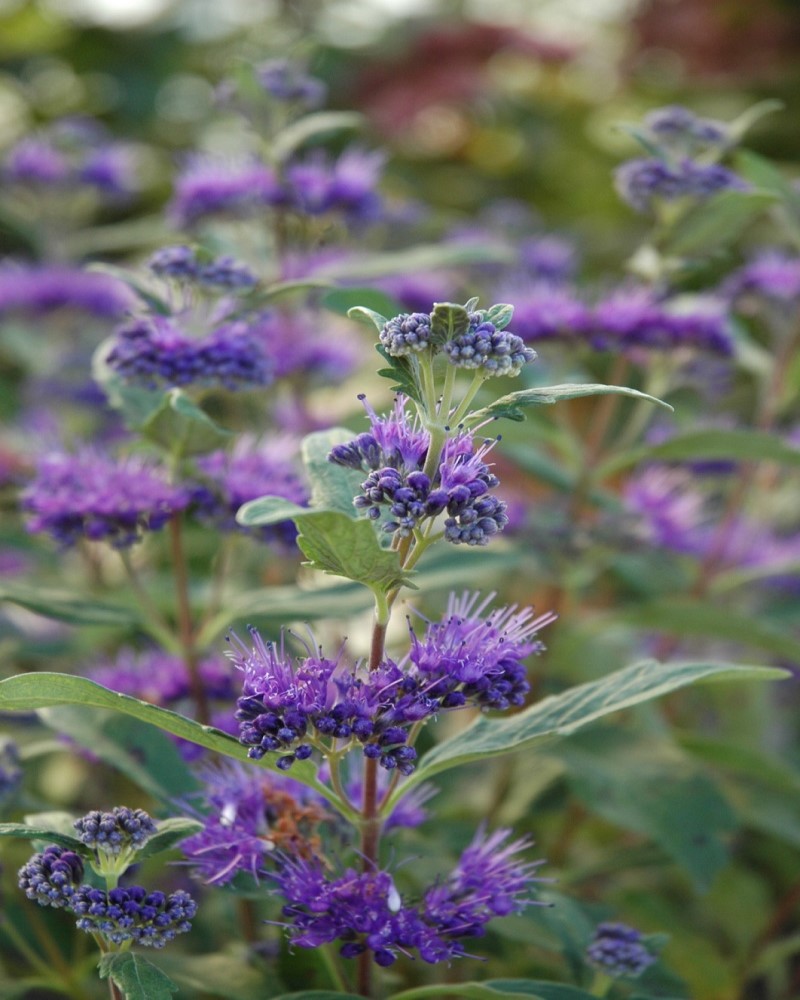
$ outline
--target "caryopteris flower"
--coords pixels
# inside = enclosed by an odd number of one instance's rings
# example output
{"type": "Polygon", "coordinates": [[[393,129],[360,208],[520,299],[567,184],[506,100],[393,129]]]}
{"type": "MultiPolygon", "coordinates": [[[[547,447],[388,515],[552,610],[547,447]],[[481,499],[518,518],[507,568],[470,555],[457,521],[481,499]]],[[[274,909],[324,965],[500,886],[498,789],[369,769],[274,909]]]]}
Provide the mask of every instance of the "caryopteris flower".
{"type": "Polygon", "coordinates": [[[467,331],[454,337],[443,345],[443,350],[451,364],[458,368],[481,370],[486,375],[498,375],[515,376],[519,374],[525,364],[535,359],[536,352],[525,345],[520,337],[506,330],[498,328],[479,314],[472,314],[467,331]]]}
{"type": "Polygon", "coordinates": [[[250,288],[258,282],[255,274],[245,265],[228,256],[204,259],[197,251],[186,245],[176,245],[162,248],[150,257],[148,265],[153,272],[160,277],[203,286],[220,291],[236,291],[250,288]]]}
{"type": "Polygon", "coordinates": [[[287,900],[283,910],[288,936],[293,945],[312,948],[338,940],[341,957],[352,958],[369,951],[373,960],[381,966],[391,965],[400,954],[417,955],[427,962],[435,963],[466,955],[464,938],[481,936],[491,918],[520,911],[532,901],[526,896],[535,880],[533,872],[541,862],[523,863],[515,857],[530,844],[524,839],[503,846],[510,832],[502,829],[487,837],[481,829],[449,876],[427,890],[418,906],[405,902],[389,872],[378,870],[359,873],[349,868],[338,877],[330,877],[318,859],[293,859],[284,864],[275,877],[279,893],[287,900]]]}
{"type": "Polygon", "coordinates": [[[356,508],[365,511],[371,520],[381,520],[383,530],[404,537],[410,535],[423,519],[445,513],[444,534],[447,540],[456,544],[484,545],[507,524],[506,504],[488,492],[499,483],[484,459],[493,442],[485,443],[475,450],[473,434],[464,432],[446,442],[437,468],[432,478],[423,471],[431,436],[407,415],[405,397],[399,396],[390,416],[380,417],[365,403],[372,431],[358,435],[353,441],[334,447],[329,456],[331,462],[370,473],[353,501],[356,508]]]}
{"type": "Polygon", "coordinates": [[[650,952],[642,942],[642,936],[639,931],[624,924],[606,922],[598,925],[593,939],[587,949],[587,957],[591,965],[610,976],[615,978],[619,977],[636,978],[656,961],[656,957],[650,952]]]}
{"type": "Polygon", "coordinates": [[[149,892],[141,886],[119,887],[108,890],[99,889],[84,885],[72,896],[70,908],[78,918],[76,926],[87,933],[99,933],[108,941],[117,945],[127,942],[161,949],[178,934],[191,930],[191,919],[196,915],[197,905],[187,892],[178,890],[168,895],[160,891],[149,892]]]}
{"type": "Polygon", "coordinates": [[[277,857],[311,857],[319,852],[320,840],[315,830],[327,815],[309,790],[291,779],[233,762],[228,762],[204,770],[201,776],[205,783],[203,812],[198,815],[204,825],[203,829],[182,842],[181,849],[195,872],[209,884],[225,885],[242,870],[256,879],[263,873],[267,859],[271,857],[273,866],[277,857]]]}
{"type": "Polygon", "coordinates": [[[103,540],[118,548],[128,547],[141,539],[144,531],[158,531],[177,512],[186,507],[190,499],[189,493],[168,483],[160,470],[144,459],[134,456],[116,460],[98,451],[85,448],[76,454],[54,453],[46,455],[39,461],[36,476],[22,494],[22,508],[30,514],[26,529],[32,533],[47,533],[63,546],[70,546],[82,538],[94,541],[103,540]]]}
{"type": "Polygon", "coordinates": [[[121,317],[132,308],[135,301],[131,292],[123,283],[105,274],[84,271],[78,268],[61,265],[13,266],[5,265],[0,268],[0,315],[15,313],[38,316],[69,309],[104,319],[121,317]]]}
{"type": "Polygon", "coordinates": [[[324,154],[316,152],[290,165],[285,171],[289,205],[299,213],[315,216],[331,212],[341,213],[351,221],[370,221],[378,215],[381,207],[381,199],[375,190],[386,158],[381,151],[369,152],[355,147],[344,151],[336,161],[330,161],[324,154]]]}
{"type": "Polygon", "coordinates": [[[156,825],[148,814],[142,810],[115,806],[112,812],[103,812],[95,810],[75,821],[74,827],[81,842],[91,849],[99,856],[104,854],[115,856],[132,854],[142,847],[156,832],[156,825]]]}
{"type": "Polygon", "coordinates": [[[327,95],[327,86],[323,80],[307,74],[301,66],[287,59],[272,59],[255,67],[256,76],[259,83],[270,96],[280,101],[297,103],[309,108],[319,107],[323,104],[327,95]]]}
{"type": "Polygon", "coordinates": [[[210,216],[239,216],[261,208],[281,204],[286,196],[274,172],[258,160],[220,161],[204,157],[192,158],[175,183],[175,191],[168,210],[174,222],[178,227],[187,228],[210,216]]]}
{"type": "Polygon", "coordinates": [[[724,190],[744,190],[747,186],[743,179],[729,169],[718,163],[704,164],[688,159],[673,164],[657,159],[635,159],[620,166],[615,173],[615,186],[622,199],[638,212],[651,212],[658,201],[672,202],[682,198],[699,201],[705,200],[724,190]]]}
{"type": "Polygon", "coordinates": [[[739,304],[744,300],[755,299],[764,299],[776,303],[794,307],[800,297],[800,257],[784,251],[773,250],[760,252],[741,268],[733,273],[723,286],[723,292],[732,300],[739,304]]]}
{"type": "Polygon", "coordinates": [[[18,872],[18,884],[29,899],[34,900],[41,905],[49,905],[57,908],[71,907],[73,898],[82,881],[84,873],[83,861],[77,853],[66,848],[56,845],[49,845],[40,853],[34,854],[18,872]]]}

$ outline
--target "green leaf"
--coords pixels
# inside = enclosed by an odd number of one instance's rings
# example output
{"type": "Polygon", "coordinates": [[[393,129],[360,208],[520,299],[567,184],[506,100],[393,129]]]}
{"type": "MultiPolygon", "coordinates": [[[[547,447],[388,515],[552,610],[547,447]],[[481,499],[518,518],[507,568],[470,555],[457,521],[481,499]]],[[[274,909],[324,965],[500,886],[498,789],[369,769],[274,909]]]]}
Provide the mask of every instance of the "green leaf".
{"type": "Polygon", "coordinates": [[[416,374],[417,361],[406,356],[395,357],[389,354],[383,344],[376,343],[376,350],[387,363],[388,367],[379,369],[377,373],[382,378],[390,379],[394,382],[391,387],[393,392],[402,393],[420,403],[421,397],[418,378],[416,374]]]}
{"type": "Polygon", "coordinates": [[[707,890],[718,872],[726,865],[729,856],[727,841],[737,827],[736,817],[731,807],[707,774],[670,744],[621,729],[594,727],[591,731],[582,733],[560,745],[557,754],[568,766],[570,784],[589,809],[613,823],[651,838],[690,875],[699,891],[707,890]]]}
{"type": "Polygon", "coordinates": [[[786,105],[779,99],[766,99],[758,102],[746,109],[732,121],[728,123],[727,130],[734,142],[739,142],[755,123],[765,116],[783,110],[786,105]]]}
{"type": "Polygon", "coordinates": [[[140,428],[143,436],[177,458],[191,455],[202,454],[224,446],[232,434],[220,427],[179,388],[173,388],[167,392],[158,408],[147,416],[140,428]]]}
{"type": "Polygon", "coordinates": [[[491,986],[498,990],[504,990],[508,994],[515,996],[529,996],[534,995],[543,1000],[593,1000],[594,995],[571,985],[552,982],[498,979],[489,981],[484,985],[491,986]]]}
{"type": "Polygon", "coordinates": [[[664,252],[674,256],[695,256],[719,249],[735,241],[747,228],[756,219],[777,200],[777,196],[771,191],[741,191],[730,190],[722,192],[693,208],[680,219],[670,231],[665,241],[664,252]]]}
{"type": "Polygon", "coordinates": [[[375,325],[380,331],[387,320],[382,314],[393,316],[403,311],[401,305],[386,293],[374,288],[366,287],[338,288],[325,294],[321,301],[323,307],[338,314],[375,325]],[[378,318],[383,322],[377,327],[378,318]]]}
{"type": "Polygon", "coordinates": [[[322,111],[305,115],[278,132],[271,140],[269,145],[270,153],[275,162],[281,163],[291,157],[301,146],[313,141],[318,141],[330,133],[360,128],[364,122],[364,117],[360,112],[344,111],[322,111]]]}
{"type": "Polygon", "coordinates": [[[167,949],[158,958],[159,966],[181,987],[203,996],[208,994],[223,997],[227,1000],[256,1000],[260,997],[271,996],[271,989],[274,989],[273,972],[266,968],[251,964],[253,959],[252,950],[243,943],[236,943],[223,952],[207,954],[193,954],[190,960],[183,954],[173,954],[167,949]]]}
{"type": "Polygon", "coordinates": [[[505,244],[500,243],[492,244],[487,242],[480,245],[459,245],[443,244],[421,245],[403,250],[350,256],[344,259],[319,268],[315,276],[332,279],[355,280],[361,282],[383,277],[424,272],[444,268],[485,262],[514,263],[515,252],[505,244]]]}
{"type": "Polygon", "coordinates": [[[137,853],[136,858],[137,862],[172,849],[182,842],[186,838],[203,829],[203,823],[199,820],[187,817],[173,817],[157,821],[157,831],[137,853]]]}
{"type": "Polygon", "coordinates": [[[110,337],[101,343],[94,352],[92,359],[92,377],[106,395],[110,406],[120,411],[127,429],[136,430],[163,404],[164,391],[147,389],[127,384],[107,362],[107,357],[114,344],[114,338],[110,337]]]}
{"type": "Polygon", "coordinates": [[[184,796],[197,787],[197,783],[175,745],[162,732],[134,718],[121,718],[113,712],[101,711],[78,704],[67,706],[41,708],[38,713],[42,722],[54,731],[67,736],[75,743],[99,756],[107,765],[116,769],[145,791],[164,802],[171,802],[184,796]]]}
{"type": "Polygon", "coordinates": [[[179,990],[176,984],[157,967],[137,953],[132,951],[125,952],[110,952],[102,956],[98,966],[100,978],[105,979],[110,977],[123,993],[126,1000],[171,1000],[171,996],[179,990]]]}
{"type": "Polygon", "coordinates": [[[514,306],[510,304],[495,304],[485,311],[485,320],[493,324],[497,330],[501,330],[506,328],[512,320],[514,311],[514,306]]]}
{"type": "Polygon", "coordinates": [[[20,606],[46,617],[76,625],[131,626],[140,624],[141,617],[137,609],[78,596],[74,592],[29,586],[17,581],[0,584],[0,600],[20,606]]]}
{"type": "Polygon", "coordinates": [[[398,552],[381,548],[372,525],[367,519],[355,521],[339,512],[315,513],[294,518],[300,531],[297,542],[312,566],[325,572],[359,582],[384,593],[401,586],[413,586],[409,576],[401,569],[398,552]]]}
{"type": "Polygon", "coordinates": [[[615,394],[648,401],[661,406],[671,411],[673,407],[657,398],[628,387],[610,385],[577,383],[525,389],[501,397],[488,406],[470,414],[468,421],[470,425],[480,423],[491,417],[520,421],[526,419],[521,407],[553,404],[561,401],[590,396],[615,394]]]}
{"type": "Polygon", "coordinates": [[[431,332],[430,343],[436,345],[441,345],[466,332],[469,327],[469,313],[464,306],[451,303],[435,303],[431,315],[431,332]]]}
{"type": "Polygon", "coordinates": [[[376,330],[380,333],[388,320],[386,316],[370,308],[359,305],[350,307],[347,311],[347,316],[354,321],[374,326],[376,330]]]}
{"type": "Polygon", "coordinates": [[[573,687],[557,695],[545,698],[515,716],[503,719],[482,716],[461,733],[439,744],[423,756],[416,771],[392,797],[392,805],[412,787],[437,774],[462,764],[529,748],[560,737],[568,736],[590,723],[613,713],[653,699],[693,683],[712,680],[776,679],[787,676],[786,671],[754,666],[736,666],[725,663],[661,663],[649,660],[625,668],[599,680],[573,687]]]}
{"type": "Polygon", "coordinates": [[[329,990],[309,990],[282,994],[276,997],[271,1000],[363,1000],[363,995],[358,995],[329,990]]]}
{"type": "MultiPolygon", "coordinates": [[[[248,761],[247,748],[240,744],[236,738],[213,727],[204,725],[168,710],[110,690],[86,678],[64,674],[41,672],[17,675],[0,682],[0,711],[32,711],[63,705],[77,705],[86,708],[109,709],[135,718],[210,750],[238,760],[248,761]]],[[[292,769],[292,778],[314,789],[337,808],[342,807],[336,796],[316,778],[316,768],[311,761],[296,761],[292,769]]],[[[280,773],[268,754],[257,765],[280,773]]]]}
{"type": "MultiPolygon", "coordinates": [[[[391,995],[389,1000],[423,1000],[428,997],[437,1000],[444,996],[458,997],[458,1000],[510,1000],[521,995],[527,996],[533,1000],[545,1000],[544,995],[532,988],[535,984],[529,981],[519,980],[507,980],[481,983],[477,982],[462,982],[451,984],[444,982],[436,985],[418,987],[402,991],[391,995]]],[[[577,994],[575,1000],[579,1000],[577,994]]],[[[571,999],[565,996],[565,1000],[571,999]]]]}
{"type": "Polygon", "coordinates": [[[329,461],[328,456],[334,446],[352,441],[355,436],[353,432],[345,428],[336,427],[323,431],[311,433],[302,440],[301,455],[312,488],[310,506],[328,511],[336,511],[355,519],[356,513],[352,500],[360,491],[360,485],[364,477],[363,472],[345,467],[329,461]]]}
{"type": "Polygon", "coordinates": [[[45,826],[36,826],[25,823],[0,823],[0,837],[10,837],[31,840],[40,840],[47,843],[54,843],[80,853],[84,852],[85,848],[79,839],[49,828],[45,826]]]}
{"type": "Polygon", "coordinates": [[[282,497],[270,496],[264,496],[248,502],[241,507],[237,513],[236,518],[237,522],[245,527],[267,526],[296,518],[310,513],[310,509],[302,507],[282,497]]]}
{"type": "Polygon", "coordinates": [[[676,436],[658,445],[640,447],[612,457],[598,467],[598,475],[604,477],[613,475],[625,468],[635,465],[644,460],[661,461],[685,461],[703,459],[743,461],[775,461],[785,465],[800,466],[800,448],[790,445],[768,433],[756,430],[737,430],[712,429],[690,432],[676,436]]]}

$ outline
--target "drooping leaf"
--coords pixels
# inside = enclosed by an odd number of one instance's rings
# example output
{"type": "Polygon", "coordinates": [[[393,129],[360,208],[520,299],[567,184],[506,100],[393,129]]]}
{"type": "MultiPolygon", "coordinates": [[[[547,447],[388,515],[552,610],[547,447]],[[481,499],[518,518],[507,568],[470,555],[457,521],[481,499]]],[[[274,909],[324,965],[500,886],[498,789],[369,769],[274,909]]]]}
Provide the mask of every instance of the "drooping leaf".
{"type": "Polygon", "coordinates": [[[79,839],[48,827],[37,825],[30,825],[26,823],[0,823],[0,837],[18,838],[29,840],[37,840],[48,843],[54,843],[80,853],[84,851],[84,846],[79,839]]]}
{"type": "Polygon", "coordinates": [[[462,764],[532,747],[553,739],[566,736],[603,717],[701,681],[775,679],[787,676],[786,672],[778,669],[722,663],[661,663],[649,660],[625,668],[599,680],[576,686],[537,702],[521,713],[505,719],[482,716],[461,733],[439,744],[423,756],[417,769],[393,797],[393,803],[412,787],[434,775],[462,764]]]}
{"type": "Polygon", "coordinates": [[[525,419],[523,407],[554,404],[561,401],[590,396],[615,394],[648,401],[672,411],[673,407],[657,398],[628,387],[597,384],[582,384],[576,383],[524,389],[501,397],[489,405],[471,414],[466,422],[471,426],[481,423],[489,418],[503,418],[520,421],[525,419]]]}
{"type": "Polygon", "coordinates": [[[800,448],[795,447],[763,431],[742,429],[736,430],[710,429],[680,434],[658,445],[643,446],[614,456],[598,467],[598,475],[605,478],[644,460],[681,462],[694,460],[775,461],[788,466],[800,466],[800,448]]]}
{"type": "Polygon", "coordinates": [[[139,428],[145,437],[176,458],[205,453],[224,446],[231,437],[231,433],[218,425],[179,388],[173,388],[167,392],[158,408],[149,414],[139,428]]]}
{"type": "Polygon", "coordinates": [[[734,241],[768,208],[776,202],[777,196],[771,191],[749,190],[745,191],[727,190],[694,207],[677,222],[668,235],[663,248],[665,253],[675,256],[695,256],[727,246],[734,241]]]}
{"type": "Polygon", "coordinates": [[[283,162],[295,153],[301,146],[335,132],[360,128],[364,121],[364,117],[360,112],[344,111],[321,111],[305,115],[278,132],[270,141],[270,152],[275,161],[279,163],[283,162]]]}
{"type": "MultiPolygon", "coordinates": [[[[213,727],[204,725],[168,710],[110,690],[84,677],[54,673],[41,672],[17,675],[0,682],[0,711],[36,711],[62,705],[77,705],[86,708],[109,709],[135,718],[210,750],[238,760],[248,760],[247,749],[236,738],[213,727]]],[[[292,768],[292,778],[312,788],[342,811],[336,796],[316,778],[316,768],[311,761],[296,761],[292,768]]],[[[257,765],[277,771],[272,755],[266,755],[257,765]]]]}
{"type": "Polygon", "coordinates": [[[47,588],[33,587],[17,581],[10,581],[0,584],[0,600],[23,607],[43,616],[75,625],[93,625],[129,627],[140,623],[141,617],[137,608],[125,606],[76,595],[73,591],[64,591],[47,588]]]}
{"type": "Polygon", "coordinates": [[[380,333],[388,321],[388,317],[376,311],[371,308],[360,305],[356,305],[349,308],[346,315],[352,320],[373,326],[380,333]]]}
{"type": "Polygon", "coordinates": [[[178,991],[177,985],[155,965],[133,950],[125,952],[110,952],[103,955],[98,966],[100,979],[105,979],[110,977],[123,993],[126,1000],[171,1000],[172,995],[178,991]]]}

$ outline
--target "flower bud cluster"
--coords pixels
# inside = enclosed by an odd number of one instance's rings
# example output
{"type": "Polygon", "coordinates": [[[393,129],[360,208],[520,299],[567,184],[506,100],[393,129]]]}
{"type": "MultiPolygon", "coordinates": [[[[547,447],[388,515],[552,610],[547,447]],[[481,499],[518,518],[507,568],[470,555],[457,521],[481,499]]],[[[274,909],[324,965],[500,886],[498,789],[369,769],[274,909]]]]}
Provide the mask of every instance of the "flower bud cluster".
{"type": "Polygon", "coordinates": [[[217,289],[229,290],[248,289],[257,283],[257,277],[247,266],[237,261],[232,256],[222,256],[204,261],[199,254],[189,246],[179,245],[162,248],[151,256],[147,266],[158,276],[184,282],[190,282],[217,289]]]}
{"type": "Polygon", "coordinates": [[[193,898],[185,891],[179,890],[167,895],[159,891],[149,892],[141,886],[119,887],[108,890],[82,886],[71,899],[70,908],[78,918],[76,926],[87,933],[99,933],[110,942],[117,945],[127,942],[161,949],[178,934],[191,930],[191,920],[196,914],[197,906],[193,898]]]}
{"type": "Polygon", "coordinates": [[[59,908],[71,906],[71,902],[82,881],[84,874],[84,866],[81,857],[73,851],[57,845],[48,845],[43,852],[36,854],[18,871],[18,884],[29,899],[34,900],[41,905],[47,905],[59,908]]]}
{"type": "Polygon", "coordinates": [[[141,848],[156,832],[156,825],[148,814],[140,809],[132,809],[124,807],[114,807],[113,812],[92,811],[75,822],[74,826],[82,843],[99,854],[117,855],[141,848]]]}
{"type": "Polygon", "coordinates": [[[597,925],[594,937],[587,950],[587,958],[594,967],[613,977],[621,977],[636,978],[657,960],[642,942],[642,936],[639,931],[624,924],[607,922],[597,925]]]}

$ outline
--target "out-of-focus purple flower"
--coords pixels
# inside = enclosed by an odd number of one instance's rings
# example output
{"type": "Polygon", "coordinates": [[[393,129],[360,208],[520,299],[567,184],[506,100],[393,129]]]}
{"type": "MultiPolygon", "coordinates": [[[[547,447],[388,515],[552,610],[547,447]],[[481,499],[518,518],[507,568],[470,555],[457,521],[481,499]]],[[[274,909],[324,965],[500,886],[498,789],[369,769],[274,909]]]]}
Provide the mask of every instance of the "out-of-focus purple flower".
{"type": "MultiPolygon", "coordinates": [[[[138,651],[123,648],[112,662],[107,662],[93,667],[87,671],[87,676],[96,682],[112,690],[164,707],[173,708],[191,697],[191,681],[188,669],[183,659],[160,650],[138,651]]],[[[226,662],[215,656],[201,659],[197,667],[207,696],[211,701],[230,702],[236,695],[235,676],[226,662]]]]}
{"type": "Polygon", "coordinates": [[[144,531],[158,531],[177,512],[185,508],[191,499],[188,491],[170,485],[162,472],[151,463],[137,456],[115,459],[90,448],[85,448],[75,454],[48,453],[37,462],[37,476],[22,493],[22,508],[30,514],[26,529],[32,533],[46,533],[63,546],[70,546],[82,538],[107,541],[117,548],[127,547],[142,539],[144,531]]]}
{"type": "Polygon", "coordinates": [[[607,975],[616,978],[621,977],[636,978],[657,960],[642,942],[642,936],[639,931],[624,924],[606,922],[598,925],[586,953],[589,963],[607,975]]]}
{"type": "Polygon", "coordinates": [[[287,900],[283,910],[288,936],[293,945],[310,948],[340,941],[339,955],[350,959],[368,951],[379,966],[390,966],[400,954],[418,954],[425,962],[436,963],[467,955],[463,939],[482,935],[492,918],[520,911],[532,902],[529,897],[539,862],[523,863],[515,856],[530,845],[525,839],[505,844],[510,831],[499,830],[488,836],[481,829],[449,877],[426,891],[418,907],[404,901],[388,871],[377,870],[360,873],[348,868],[339,877],[330,877],[318,859],[295,859],[285,864],[274,877],[280,894],[287,900]]]}
{"type": "Polygon", "coordinates": [[[646,467],[627,482],[624,491],[624,498],[627,507],[639,516],[647,540],[652,544],[675,551],[697,556],[705,552],[705,541],[708,518],[705,496],[697,489],[691,473],[684,469],[652,465],[646,467]]]}
{"type": "Polygon", "coordinates": [[[216,524],[221,531],[241,531],[267,541],[274,541],[289,545],[293,544],[297,533],[291,520],[269,527],[251,529],[238,525],[235,518],[239,508],[249,501],[268,494],[282,497],[302,506],[308,504],[309,492],[300,474],[297,463],[297,442],[287,437],[270,438],[259,442],[254,436],[244,435],[238,439],[231,452],[217,451],[197,459],[196,464],[199,471],[206,477],[208,485],[200,488],[195,495],[199,516],[216,524]]]}
{"type": "Polygon", "coordinates": [[[191,930],[191,919],[196,915],[197,905],[187,892],[179,890],[167,895],[159,891],[148,891],[140,886],[119,887],[108,890],[94,888],[86,884],[76,890],[69,903],[69,907],[78,918],[75,926],[88,933],[97,934],[116,945],[128,942],[143,946],[162,948],[178,934],[191,930]]]}
{"type": "Polygon", "coordinates": [[[766,250],[756,255],[746,264],[731,275],[723,285],[722,292],[731,300],[739,302],[750,297],[767,299],[779,303],[794,306],[800,298],[800,257],[781,250],[766,250]]]}
{"type": "MultiPolygon", "coordinates": [[[[394,829],[405,828],[415,828],[426,822],[429,816],[426,803],[437,794],[437,789],[431,784],[424,783],[414,787],[400,798],[392,811],[386,819],[383,828],[384,832],[394,829]]],[[[363,760],[348,758],[347,762],[349,766],[346,779],[343,783],[348,798],[355,804],[363,801],[363,760]]],[[[379,801],[389,789],[391,779],[390,772],[380,768],[377,773],[377,792],[379,801]]],[[[323,762],[318,772],[318,779],[324,782],[329,780],[329,771],[327,762],[323,762]]]]}
{"type": "Polygon", "coordinates": [[[713,119],[701,118],[685,107],[678,105],[672,105],[652,110],[645,116],[644,123],[646,130],[669,150],[687,153],[726,145],[730,136],[730,130],[724,122],[713,119]]]}
{"type": "Polygon", "coordinates": [[[182,228],[188,228],[207,217],[217,215],[240,216],[258,209],[283,204],[285,196],[283,188],[272,170],[256,159],[224,161],[200,156],[192,158],[176,180],[173,197],[167,210],[174,224],[182,228]]]}
{"type": "Polygon", "coordinates": [[[152,316],[133,320],[116,331],[113,343],[106,357],[107,364],[126,381],[151,388],[161,385],[178,386],[193,384],[220,386],[232,391],[267,384],[271,379],[271,371],[258,339],[247,321],[241,320],[224,323],[202,338],[193,338],[185,334],[170,317],[152,316]]]}
{"type": "Polygon", "coordinates": [[[60,185],[66,182],[70,173],[70,166],[65,155],[44,138],[31,137],[22,140],[8,151],[4,165],[4,174],[8,180],[15,183],[48,186],[60,185]]]}
{"type": "Polygon", "coordinates": [[[95,189],[104,196],[112,200],[124,199],[136,190],[135,163],[130,149],[120,144],[108,144],[89,151],[78,172],[78,179],[83,183],[95,189]]]}
{"type": "Polygon", "coordinates": [[[213,289],[232,291],[248,289],[255,285],[258,279],[248,266],[229,256],[225,256],[204,260],[198,252],[186,245],[166,246],[153,254],[148,262],[149,268],[160,277],[167,278],[182,282],[193,282],[213,289]]]}
{"type": "Polygon", "coordinates": [[[376,191],[386,156],[380,151],[369,152],[358,148],[349,148],[333,162],[323,153],[317,152],[289,165],[285,171],[290,205],[298,212],[314,216],[332,212],[342,212],[350,221],[371,221],[379,215],[382,201],[376,191]]]}
{"type": "Polygon", "coordinates": [[[133,307],[135,300],[127,286],[111,276],[61,265],[42,265],[22,267],[6,265],[0,266],[0,317],[6,314],[19,313],[37,316],[63,309],[77,310],[101,318],[119,318],[133,307]]]}
{"type": "Polygon", "coordinates": [[[241,871],[249,873],[255,880],[263,873],[267,857],[271,854],[273,863],[280,857],[308,857],[318,853],[320,844],[315,829],[327,816],[308,788],[290,779],[238,763],[226,762],[205,769],[201,774],[204,785],[202,812],[197,815],[205,825],[203,829],[182,842],[181,849],[195,872],[209,884],[226,885],[241,871]]]}
{"type": "Polygon", "coordinates": [[[518,285],[503,290],[503,298],[515,304],[514,324],[517,334],[526,342],[562,339],[568,342],[577,341],[591,329],[591,313],[589,307],[579,299],[576,292],[570,286],[550,281],[538,281],[525,287],[518,285]]]}
{"type": "Polygon", "coordinates": [[[574,277],[577,266],[577,257],[574,245],[561,237],[550,235],[531,237],[521,241],[518,248],[519,262],[523,269],[536,280],[558,283],[569,281],[574,277]]]}
{"type": "Polygon", "coordinates": [[[332,337],[313,315],[300,313],[288,314],[271,310],[254,317],[252,324],[253,334],[267,357],[276,378],[281,378],[296,375],[311,380],[326,382],[338,382],[351,373],[362,359],[362,350],[360,342],[349,327],[332,337]]]}
{"type": "Polygon", "coordinates": [[[674,201],[680,198],[702,201],[723,190],[746,190],[748,185],[740,176],[720,164],[704,164],[688,159],[673,164],[654,158],[628,161],[616,169],[614,177],[616,190],[624,201],[638,212],[651,212],[658,201],[674,201]]]}
{"type": "Polygon", "coordinates": [[[18,748],[15,742],[10,739],[0,740],[0,805],[14,795],[22,780],[23,775],[18,748]]]}
{"type": "Polygon", "coordinates": [[[298,64],[287,59],[272,59],[259,65],[255,68],[257,80],[269,95],[281,101],[298,103],[308,108],[315,108],[324,104],[327,94],[327,86],[323,80],[310,75],[298,64]]]}

